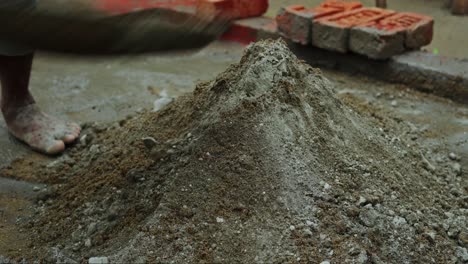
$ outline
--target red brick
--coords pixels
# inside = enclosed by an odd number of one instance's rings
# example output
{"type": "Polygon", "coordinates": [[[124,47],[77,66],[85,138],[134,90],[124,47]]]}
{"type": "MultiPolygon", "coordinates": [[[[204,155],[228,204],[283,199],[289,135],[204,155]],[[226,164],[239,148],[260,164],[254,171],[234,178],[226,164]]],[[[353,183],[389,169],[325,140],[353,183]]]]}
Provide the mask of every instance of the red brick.
{"type": "Polygon", "coordinates": [[[387,17],[395,13],[394,11],[376,8],[360,8],[315,20],[313,22],[312,44],[317,47],[344,53],[348,51],[348,44],[350,29],[355,26],[361,25],[387,17]]]}
{"type": "Polygon", "coordinates": [[[426,16],[414,13],[405,12],[403,13],[398,13],[387,18],[383,19],[373,26],[381,30],[390,31],[405,31],[405,46],[410,49],[416,49],[427,45],[431,43],[433,36],[433,32],[434,22],[433,18],[426,16]]]}
{"type": "Polygon", "coordinates": [[[284,37],[293,41],[293,42],[300,43],[304,45],[311,43],[311,35],[312,21],[314,14],[311,9],[307,9],[301,5],[295,5],[281,8],[276,17],[276,21],[278,25],[278,30],[280,34],[284,37]]]}
{"type": "Polygon", "coordinates": [[[202,11],[211,10],[216,11],[216,12],[229,17],[233,19],[237,19],[251,17],[261,16],[267,11],[268,7],[268,0],[200,0],[197,6],[197,10],[204,10],[202,11]]]}
{"type": "Polygon", "coordinates": [[[326,1],[319,6],[314,8],[307,8],[302,5],[294,5],[281,8],[276,18],[280,34],[284,37],[298,43],[306,45],[311,43],[312,33],[312,20],[336,14],[342,12],[362,7],[362,3],[358,2],[328,1],[326,1]]]}
{"type": "Polygon", "coordinates": [[[371,22],[366,24],[354,27],[350,33],[349,47],[351,51],[376,59],[385,59],[398,54],[404,52],[405,47],[410,49],[419,48],[428,44],[431,42],[433,33],[433,19],[429,17],[412,13],[397,13],[380,20],[371,22]]]}
{"type": "Polygon", "coordinates": [[[350,31],[348,47],[350,51],[366,56],[373,59],[387,59],[393,56],[401,53],[405,51],[405,31],[400,29],[394,30],[384,30],[374,27],[375,22],[371,22],[370,24],[353,27],[350,31]]]}

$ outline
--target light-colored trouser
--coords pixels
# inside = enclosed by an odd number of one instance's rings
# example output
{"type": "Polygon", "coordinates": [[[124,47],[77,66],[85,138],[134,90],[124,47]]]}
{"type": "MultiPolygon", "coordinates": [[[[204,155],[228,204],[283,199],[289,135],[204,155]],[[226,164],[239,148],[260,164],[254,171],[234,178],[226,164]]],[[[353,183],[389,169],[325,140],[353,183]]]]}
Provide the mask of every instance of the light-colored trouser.
{"type": "MultiPolygon", "coordinates": [[[[15,43],[6,39],[2,39],[2,36],[0,36],[0,55],[9,56],[19,56],[29,54],[33,52],[32,49],[23,45],[15,43]]],[[[36,4],[36,0],[0,0],[0,7],[5,7],[20,8],[29,9],[34,8],[36,4]]]]}

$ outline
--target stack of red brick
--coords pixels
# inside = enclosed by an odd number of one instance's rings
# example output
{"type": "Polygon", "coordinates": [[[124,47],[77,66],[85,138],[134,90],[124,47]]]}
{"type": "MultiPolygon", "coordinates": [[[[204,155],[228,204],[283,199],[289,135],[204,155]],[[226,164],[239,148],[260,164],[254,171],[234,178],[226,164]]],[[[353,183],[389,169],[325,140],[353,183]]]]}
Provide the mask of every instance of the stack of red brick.
{"type": "Polygon", "coordinates": [[[276,18],[279,33],[284,37],[301,44],[314,46],[325,49],[344,53],[350,51],[376,59],[385,59],[403,52],[407,49],[416,49],[429,44],[432,40],[433,34],[433,18],[413,13],[400,13],[390,10],[375,8],[364,8],[360,2],[349,2],[334,0],[327,0],[318,7],[308,8],[299,5],[289,6],[281,9],[276,18]]]}

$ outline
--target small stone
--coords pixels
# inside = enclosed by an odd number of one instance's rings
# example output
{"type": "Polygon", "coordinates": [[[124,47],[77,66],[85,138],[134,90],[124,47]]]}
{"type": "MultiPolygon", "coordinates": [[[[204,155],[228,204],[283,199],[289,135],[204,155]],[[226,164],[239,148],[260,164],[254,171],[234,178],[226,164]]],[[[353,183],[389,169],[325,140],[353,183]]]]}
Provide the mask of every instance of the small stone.
{"type": "Polygon", "coordinates": [[[79,142],[83,144],[83,145],[87,145],[88,144],[87,137],[88,139],[88,135],[86,134],[84,135],[81,137],[80,136],[79,142]]]}
{"type": "Polygon", "coordinates": [[[360,195],[359,201],[357,203],[358,206],[361,206],[366,204],[367,200],[367,199],[361,196],[360,195]]]}
{"type": "Polygon", "coordinates": [[[360,254],[361,250],[360,252],[359,248],[356,248],[355,247],[351,248],[348,252],[348,254],[351,256],[358,256],[356,255],[360,254]]]}
{"type": "Polygon", "coordinates": [[[87,235],[91,235],[95,233],[97,229],[97,224],[93,222],[94,223],[89,224],[88,228],[87,229],[87,235]]]}
{"type": "Polygon", "coordinates": [[[360,213],[359,218],[361,220],[362,224],[368,227],[372,227],[376,225],[377,220],[379,216],[375,209],[369,209],[360,213]]]}
{"type": "Polygon", "coordinates": [[[152,137],[146,137],[142,139],[145,146],[148,150],[150,150],[154,148],[157,144],[158,142],[152,137]]]}
{"type": "Polygon", "coordinates": [[[459,235],[459,244],[463,246],[468,247],[468,232],[466,231],[462,231],[459,235]]]}
{"type": "Polygon", "coordinates": [[[313,234],[313,233],[310,229],[306,228],[305,230],[304,228],[304,234],[307,236],[312,236],[313,234]]]}
{"type": "Polygon", "coordinates": [[[398,106],[398,102],[395,100],[394,99],[391,103],[392,108],[393,107],[397,107],[398,106]]]}
{"type": "Polygon", "coordinates": [[[217,223],[224,223],[225,222],[224,218],[220,217],[217,217],[216,220],[217,223]]]}
{"type": "Polygon", "coordinates": [[[161,110],[166,106],[173,102],[174,99],[169,97],[164,96],[154,101],[154,105],[153,112],[157,112],[161,110]]]}
{"type": "Polygon", "coordinates": [[[396,226],[402,226],[407,224],[407,222],[405,218],[399,216],[395,216],[392,221],[392,223],[396,226]]]}
{"type": "Polygon", "coordinates": [[[434,172],[436,169],[436,167],[427,160],[421,152],[421,154],[422,160],[424,168],[427,170],[431,172],[434,172]]]}
{"type": "Polygon", "coordinates": [[[34,192],[36,192],[40,191],[40,187],[36,186],[34,186],[33,189],[34,192]]]}
{"type": "Polygon", "coordinates": [[[94,145],[93,145],[89,148],[89,152],[92,153],[97,153],[101,152],[99,150],[100,146],[96,144],[94,145]]]}
{"type": "Polygon", "coordinates": [[[49,163],[46,167],[49,168],[53,168],[61,164],[63,162],[59,159],[58,159],[56,160],[55,160],[49,163]]]}
{"type": "Polygon", "coordinates": [[[89,132],[89,133],[85,135],[84,142],[82,142],[84,146],[90,145],[94,140],[96,136],[97,135],[93,132],[89,132]]]}
{"type": "Polygon", "coordinates": [[[464,263],[468,262],[468,250],[465,248],[461,247],[457,247],[456,255],[461,262],[464,263]]]}
{"type": "Polygon", "coordinates": [[[368,255],[366,251],[364,250],[362,250],[359,255],[357,259],[357,263],[362,264],[367,263],[368,261],[368,255]]]}
{"type": "Polygon", "coordinates": [[[131,169],[127,172],[126,176],[127,180],[131,182],[136,182],[140,181],[141,177],[141,172],[136,169],[131,169]]]}
{"type": "Polygon", "coordinates": [[[296,230],[295,229],[295,226],[292,225],[288,228],[292,231],[296,230]]]}
{"type": "Polygon", "coordinates": [[[460,164],[458,163],[453,163],[452,166],[453,171],[455,172],[457,176],[460,176],[462,172],[462,169],[460,164]]]}
{"type": "Polygon", "coordinates": [[[450,159],[455,161],[458,160],[458,157],[455,153],[451,152],[450,154],[449,152],[449,157],[450,159]]]}
{"type": "Polygon", "coordinates": [[[75,243],[72,248],[73,251],[76,252],[80,250],[81,248],[81,244],[79,243],[75,243]]]}
{"type": "Polygon", "coordinates": [[[104,124],[95,124],[93,127],[94,132],[96,133],[100,133],[104,132],[107,128],[108,127],[104,124]]]}
{"type": "Polygon", "coordinates": [[[89,257],[88,263],[91,264],[109,264],[109,261],[107,257],[91,257],[90,259],[89,257]]]}
{"type": "Polygon", "coordinates": [[[88,248],[92,246],[92,243],[90,238],[86,239],[84,244],[86,248],[87,246],[88,248]]]}
{"type": "Polygon", "coordinates": [[[455,217],[455,215],[453,213],[449,212],[445,212],[444,214],[447,218],[451,219],[455,217]]]}
{"type": "Polygon", "coordinates": [[[330,264],[330,261],[328,260],[324,260],[326,261],[323,261],[319,264],[330,264]]]}
{"type": "Polygon", "coordinates": [[[328,190],[332,188],[331,187],[328,183],[325,183],[324,186],[324,190],[328,190]]]}
{"type": "Polygon", "coordinates": [[[435,242],[436,234],[435,232],[426,232],[425,234],[424,232],[424,237],[425,237],[431,242],[435,242]]]}
{"type": "Polygon", "coordinates": [[[54,194],[52,190],[50,189],[42,189],[37,195],[35,199],[37,200],[35,201],[46,201],[50,198],[52,198],[54,194]]]}
{"type": "Polygon", "coordinates": [[[457,239],[458,235],[458,233],[459,233],[457,229],[452,227],[453,228],[451,228],[447,231],[447,235],[451,238],[453,239],[457,239]]]}

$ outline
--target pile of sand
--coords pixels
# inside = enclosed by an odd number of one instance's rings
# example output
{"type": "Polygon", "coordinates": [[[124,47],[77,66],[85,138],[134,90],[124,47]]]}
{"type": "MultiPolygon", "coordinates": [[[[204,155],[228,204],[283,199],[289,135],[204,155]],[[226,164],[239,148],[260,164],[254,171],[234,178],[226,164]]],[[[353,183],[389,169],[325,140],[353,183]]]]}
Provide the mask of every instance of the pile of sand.
{"type": "Polygon", "coordinates": [[[78,261],[94,256],[107,256],[114,262],[148,262],[295,263],[319,263],[327,260],[334,263],[461,263],[468,260],[467,204],[466,183],[461,181],[460,172],[441,165],[436,170],[418,149],[410,149],[401,141],[384,133],[337,99],[330,84],[319,71],[298,60],[281,41],[264,41],[249,46],[239,64],[233,65],[211,82],[199,84],[193,93],[181,97],[158,113],[146,113],[107,128],[92,126],[85,129],[86,138],[67,156],[47,166],[23,160],[17,162],[4,173],[18,178],[40,180],[50,184],[51,188],[42,192],[37,204],[35,217],[22,221],[26,231],[32,234],[29,258],[36,257],[78,261]]]}

